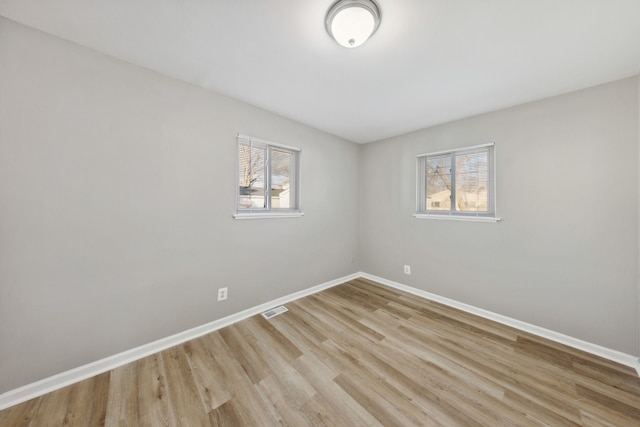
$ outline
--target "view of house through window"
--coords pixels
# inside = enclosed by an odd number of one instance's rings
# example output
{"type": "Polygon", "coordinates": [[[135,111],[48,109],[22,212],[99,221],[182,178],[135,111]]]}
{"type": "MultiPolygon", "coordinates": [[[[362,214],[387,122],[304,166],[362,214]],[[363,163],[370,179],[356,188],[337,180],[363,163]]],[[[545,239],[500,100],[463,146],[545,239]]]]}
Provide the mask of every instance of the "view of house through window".
{"type": "Polygon", "coordinates": [[[299,149],[285,147],[248,137],[238,136],[238,143],[238,212],[256,213],[289,212],[299,211],[297,190],[299,154],[299,149]]]}
{"type": "Polygon", "coordinates": [[[421,177],[418,188],[418,214],[424,214],[490,216],[494,215],[493,150],[493,144],[418,156],[418,170],[421,177]]]}

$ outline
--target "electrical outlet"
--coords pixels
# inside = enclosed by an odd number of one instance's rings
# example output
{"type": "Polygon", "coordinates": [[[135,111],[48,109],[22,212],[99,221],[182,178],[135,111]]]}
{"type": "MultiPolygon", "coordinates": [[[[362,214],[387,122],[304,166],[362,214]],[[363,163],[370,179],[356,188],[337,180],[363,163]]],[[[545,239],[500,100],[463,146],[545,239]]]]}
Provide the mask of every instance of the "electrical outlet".
{"type": "Polygon", "coordinates": [[[223,288],[219,288],[218,291],[218,301],[222,301],[227,299],[228,289],[229,288],[225,287],[223,288]]]}
{"type": "Polygon", "coordinates": [[[410,265],[404,265],[404,274],[409,275],[411,274],[411,269],[410,265]]]}

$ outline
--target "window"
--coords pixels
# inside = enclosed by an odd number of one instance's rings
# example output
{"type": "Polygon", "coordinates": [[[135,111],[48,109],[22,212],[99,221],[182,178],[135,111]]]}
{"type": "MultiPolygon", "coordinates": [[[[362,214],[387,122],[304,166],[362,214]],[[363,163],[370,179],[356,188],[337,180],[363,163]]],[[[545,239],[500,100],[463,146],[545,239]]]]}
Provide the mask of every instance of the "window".
{"type": "Polygon", "coordinates": [[[237,212],[234,218],[280,217],[285,216],[302,216],[300,209],[299,184],[299,174],[300,152],[299,148],[287,147],[255,138],[242,135],[238,135],[238,168],[237,212]]]}
{"type": "Polygon", "coordinates": [[[418,174],[418,185],[417,210],[416,217],[433,217],[451,219],[467,219],[497,221],[495,213],[494,144],[477,146],[442,152],[419,155],[417,164],[418,174]]]}

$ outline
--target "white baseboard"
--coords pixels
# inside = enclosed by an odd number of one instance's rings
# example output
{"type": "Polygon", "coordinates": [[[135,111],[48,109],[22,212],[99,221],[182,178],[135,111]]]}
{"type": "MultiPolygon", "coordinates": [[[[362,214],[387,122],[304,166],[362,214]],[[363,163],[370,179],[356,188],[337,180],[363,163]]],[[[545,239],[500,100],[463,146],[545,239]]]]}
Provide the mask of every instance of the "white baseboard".
{"type": "Polygon", "coordinates": [[[0,410],[23,402],[124,365],[230,325],[279,305],[287,303],[357,278],[362,277],[454,308],[528,332],[533,334],[634,368],[640,377],[640,360],[636,357],[517,320],[412,287],[363,272],[358,272],[267,302],[220,319],[94,362],[61,373],[9,391],[0,396],[0,410]]]}
{"type": "Polygon", "coordinates": [[[190,340],[204,335],[230,325],[279,305],[313,294],[356,278],[361,277],[361,273],[354,273],[304,290],[287,295],[214,321],[147,344],[105,358],[61,373],[21,387],[11,390],[0,395],[0,411],[7,408],[80,381],[108,371],[190,340]]]}
{"type": "Polygon", "coordinates": [[[360,273],[361,277],[374,281],[399,290],[440,303],[499,323],[572,347],[635,369],[640,377],[640,359],[634,356],[591,343],[534,325],[498,314],[425,291],[380,277],[366,273],[360,273]]]}

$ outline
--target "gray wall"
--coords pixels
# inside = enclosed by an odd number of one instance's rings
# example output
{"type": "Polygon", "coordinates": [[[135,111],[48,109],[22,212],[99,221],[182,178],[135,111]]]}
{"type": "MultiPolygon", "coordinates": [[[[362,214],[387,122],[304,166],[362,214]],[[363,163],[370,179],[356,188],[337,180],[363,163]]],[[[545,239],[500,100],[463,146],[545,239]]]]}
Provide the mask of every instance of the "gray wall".
{"type": "Polygon", "coordinates": [[[358,207],[359,146],[248,105],[122,62],[0,18],[0,394],[4,391],[214,320],[252,306],[358,271],[358,207]],[[302,218],[246,221],[232,220],[235,207],[235,136],[238,132],[302,148],[302,218]],[[229,286],[229,301],[216,303],[217,287],[229,286]]]}
{"type": "Polygon", "coordinates": [[[581,91],[438,126],[363,146],[361,161],[361,229],[360,260],[363,271],[630,354],[639,355],[638,292],[638,78],[634,77],[581,91]],[[474,145],[495,141],[497,170],[497,212],[505,221],[498,223],[485,223],[415,219],[416,154],[474,145]],[[403,275],[403,263],[412,265],[412,275],[403,275]]]}

